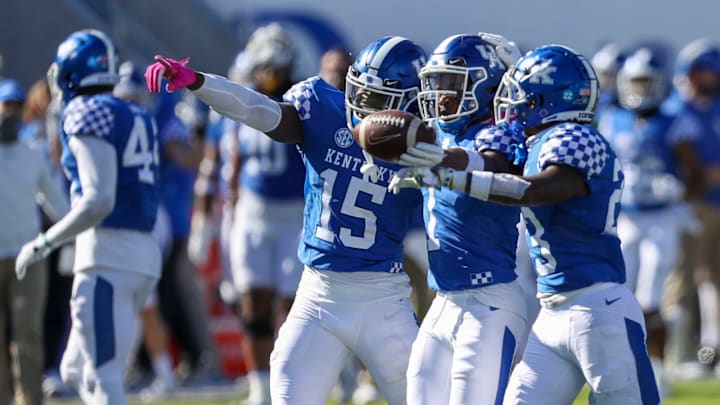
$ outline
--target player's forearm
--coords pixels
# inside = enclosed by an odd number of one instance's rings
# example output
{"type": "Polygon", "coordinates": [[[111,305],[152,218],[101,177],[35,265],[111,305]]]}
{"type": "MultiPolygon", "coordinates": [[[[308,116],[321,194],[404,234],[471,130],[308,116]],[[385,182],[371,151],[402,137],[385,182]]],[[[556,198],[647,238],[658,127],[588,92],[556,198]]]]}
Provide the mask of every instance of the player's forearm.
{"type": "Polygon", "coordinates": [[[491,150],[487,150],[479,153],[474,151],[469,151],[459,147],[451,148],[445,150],[445,155],[440,165],[451,168],[455,170],[470,171],[486,171],[498,173],[507,173],[520,174],[521,170],[518,166],[514,166],[507,155],[491,150]]]}
{"type": "Polygon", "coordinates": [[[69,204],[66,198],[62,193],[58,185],[51,178],[49,171],[45,171],[43,174],[40,185],[40,204],[43,210],[52,221],[58,221],[69,211],[69,204]]]}
{"type": "Polygon", "coordinates": [[[46,237],[49,244],[56,247],[70,240],[83,231],[99,224],[106,216],[112,212],[114,206],[117,177],[116,155],[114,149],[104,141],[96,138],[86,137],[81,138],[73,137],[70,141],[70,147],[77,161],[79,178],[82,186],[82,196],[77,199],[68,213],[46,232],[46,237]]]}
{"type": "Polygon", "coordinates": [[[237,83],[228,80],[220,76],[204,73],[198,73],[198,77],[202,77],[200,86],[194,89],[195,85],[190,87],[198,97],[222,115],[265,133],[272,131],[279,126],[282,118],[282,112],[280,104],[266,96],[237,83]]]}
{"type": "Polygon", "coordinates": [[[484,171],[458,171],[451,174],[451,179],[448,187],[454,190],[463,192],[475,198],[485,201],[490,201],[502,203],[510,205],[526,205],[526,194],[530,185],[529,181],[519,176],[503,173],[495,173],[484,171]]]}

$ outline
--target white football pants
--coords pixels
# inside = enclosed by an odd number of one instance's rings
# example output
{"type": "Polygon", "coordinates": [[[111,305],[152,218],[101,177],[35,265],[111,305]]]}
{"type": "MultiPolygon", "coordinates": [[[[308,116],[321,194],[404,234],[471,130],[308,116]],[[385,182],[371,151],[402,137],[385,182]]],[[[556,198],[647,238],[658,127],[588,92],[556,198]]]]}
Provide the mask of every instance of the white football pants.
{"type": "Polygon", "coordinates": [[[89,405],[122,405],[126,403],[124,387],[124,373],[138,328],[138,311],[156,285],[157,279],[141,274],[106,269],[98,270],[94,269],[75,273],[70,304],[72,321],[72,326],[60,367],[60,373],[63,380],[77,390],[83,402],[89,405]]]}
{"type": "Polygon", "coordinates": [[[642,311],[633,294],[623,285],[612,283],[602,283],[588,288],[572,298],[550,309],[543,306],[534,324],[521,360],[512,373],[503,404],[548,404],[559,405],[572,404],[583,385],[587,383],[591,387],[590,404],[609,405],[659,404],[659,397],[657,387],[645,344],[645,329],[642,311]]]}
{"type": "Polygon", "coordinates": [[[685,224],[682,206],[675,206],[668,208],[655,210],[635,212],[624,212],[618,219],[618,235],[622,242],[621,246],[625,262],[627,277],[626,285],[635,295],[643,309],[647,311],[657,310],[660,306],[666,280],[676,264],[678,257],[681,237],[685,224]]]}
{"type": "Polygon", "coordinates": [[[438,292],[424,320],[413,345],[407,373],[408,383],[407,404],[426,405],[501,404],[518,347],[525,338],[528,325],[523,315],[486,305],[478,301],[473,290],[453,292],[438,292]]]}
{"type": "Polygon", "coordinates": [[[360,359],[370,372],[379,390],[389,405],[406,405],[406,372],[412,343],[417,333],[418,326],[410,298],[409,278],[403,273],[344,273],[316,270],[305,268],[295,301],[285,321],[279,331],[270,360],[271,380],[271,396],[273,405],[324,405],[347,359],[354,354],[360,359]]]}

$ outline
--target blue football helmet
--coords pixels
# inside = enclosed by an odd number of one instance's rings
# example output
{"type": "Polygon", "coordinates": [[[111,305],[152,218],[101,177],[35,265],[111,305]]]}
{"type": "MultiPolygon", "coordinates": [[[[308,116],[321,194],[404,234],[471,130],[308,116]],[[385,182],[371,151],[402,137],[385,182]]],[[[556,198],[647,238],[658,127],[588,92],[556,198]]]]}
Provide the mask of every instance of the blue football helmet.
{"type": "Polygon", "coordinates": [[[633,52],[626,60],[618,72],[617,78],[618,94],[618,101],[621,106],[627,109],[640,112],[652,110],[658,108],[668,94],[669,86],[669,77],[666,65],[661,55],[648,47],[642,47],[633,52]]]}
{"type": "Polygon", "coordinates": [[[494,46],[488,43],[478,35],[463,35],[449,36],[437,46],[420,72],[421,91],[418,98],[421,116],[427,122],[437,121],[437,125],[446,132],[458,134],[471,122],[483,116],[489,116],[492,112],[492,100],[506,68],[497,55],[494,46]],[[448,105],[442,101],[447,97],[456,99],[458,103],[456,111],[445,111],[448,105]]]}
{"type": "Polygon", "coordinates": [[[691,42],[684,47],[678,54],[676,59],[675,70],[675,75],[687,75],[690,71],[704,69],[712,70],[720,74],[720,44],[706,38],[702,38],[691,42]]]}
{"type": "Polygon", "coordinates": [[[516,121],[525,129],[533,128],[552,122],[572,121],[590,124],[593,120],[599,92],[597,76],[590,63],[585,57],[566,47],[558,45],[549,45],[538,48],[522,57],[504,76],[494,99],[495,117],[497,123],[516,121]]]}
{"type": "Polygon", "coordinates": [[[611,42],[606,44],[595,53],[591,59],[591,63],[596,72],[598,78],[601,91],[615,92],[616,88],[616,77],[619,70],[627,57],[625,50],[617,43],[611,42]]]}
{"type": "Polygon", "coordinates": [[[118,55],[114,44],[103,32],[96,30],[81,30],[70,34],[59,46],[54,60],[48,72],[48,81],[54,94],[61,95],[62,100],[66,102],[78,94],[81,88],[97,86],[112,86],[118,83],[120,78],[118,74],[118,55]]]}
{"type": "Polygon", "coordinates": [[[397,36],[386,36],[371,44],[360,52],[354,62],[349,68],[346,77],[345,104],[348,127],[353,128],[365,116],[375,111],[390,109],[396,109],[406,111],[418,115],[417,96],[420,90],[420,84],[418,73],[427,60],[426,54],[422,48],[413,42],[405,38],[397,36]]]}
{"type": "Polygon", "coordinates": [[[675,86],[682,91],[692,88],[699,95],[712,97],[720,91],[720,44],[707,38],[702,38],[693,41],[686,45],[677,55],[675,66],[675,73],[673,79],[675,86]],[[700,78],[696,77],[692,84],[690,78],[692,72],[698,73],[704,72],[700,78]]]}

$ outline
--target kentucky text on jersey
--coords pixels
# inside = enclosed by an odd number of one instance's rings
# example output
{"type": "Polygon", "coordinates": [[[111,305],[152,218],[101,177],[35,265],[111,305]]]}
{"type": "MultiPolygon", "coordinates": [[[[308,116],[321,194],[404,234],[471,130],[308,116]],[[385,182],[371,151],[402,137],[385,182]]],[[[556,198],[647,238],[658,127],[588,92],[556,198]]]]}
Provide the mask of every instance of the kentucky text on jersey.
{"type": "Polygon", "coordinates": [[[306,164],[305,194],[306,202],[303,235],[299,248],[299,258],[304,264],[321,270],[397,272],[402,271],[403,253],[401,244],[413,215],[421,204],[421,196],[418,190],[406,190],[395,196],[386,189],[391,175],[399,169],[398,165],[376,160],[382,174],[377,184],[362,176],[360,171],[364,158],[360,147],[355,144],[350,131],[347,127],[344,106],[344,94],[318,78],[312,78],[296,85],[286,93],[284,100],[294,104],[302,121],[303,141],[299,146],[306,164]]]}

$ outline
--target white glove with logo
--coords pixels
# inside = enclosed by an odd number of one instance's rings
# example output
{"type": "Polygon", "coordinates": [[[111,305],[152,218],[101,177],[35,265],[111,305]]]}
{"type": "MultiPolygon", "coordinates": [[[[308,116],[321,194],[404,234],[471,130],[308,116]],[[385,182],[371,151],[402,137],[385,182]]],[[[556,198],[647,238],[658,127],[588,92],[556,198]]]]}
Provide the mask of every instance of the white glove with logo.
{"type": "Polygon", "coordinates": [[[48,242],[45,234],[41,232],[35,239],[24,244],[16,258],[15,265],[16,276],[18,280],[22,280],[25,276],[28,267],[46,257],[52,252],[53,248],[48,242]]]}
{"type": "Polygon", "coordinates": [[[402,169],[395,173],[388,185],[388,189],[396,195],[404,188],[434,188],[438,189],[444,186],[450,186],[452,169],[441,167],[408,167],[402,169]]]}
{"type": "Polygon", "coordinates": [[[429,167],[435,166],[441,163],[445,155],[445,151],[440,145],[424,142],[417,142],[414,146],[408,147],[405,153],[401,154],[398,163],[404,166],[429,167]]]}
{"type": "Polygon", "coordinates": [[[477,33],[481,38],[495,47],[496,53],[499,58],[506,66],[508,68],[512,67],[519,58],[523,56],[519,48],[514,42],[507,39],[504,36],[497,34],[482,32],[477,33]]]}

